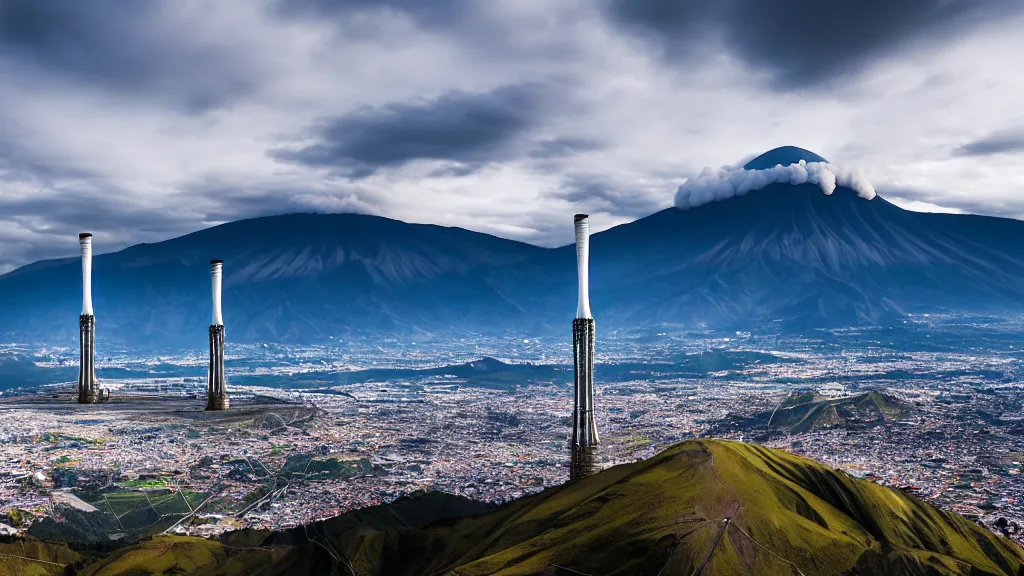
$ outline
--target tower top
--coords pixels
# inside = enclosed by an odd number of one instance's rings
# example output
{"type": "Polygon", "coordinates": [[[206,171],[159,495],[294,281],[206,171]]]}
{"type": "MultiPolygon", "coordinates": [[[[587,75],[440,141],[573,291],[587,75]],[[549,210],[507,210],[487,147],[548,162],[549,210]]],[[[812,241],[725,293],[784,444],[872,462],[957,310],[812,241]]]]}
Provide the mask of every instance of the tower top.
{"type": "Polygon", "coordinates": [[[80,240],[93,237],[91,233],[81,233],[80,232],[79,237],[80,240]]]}
{"type": "Polygon", "coordinates": [[[574,222],[577,222],[581,220],[586,219],[589,217],[587,214],[576,214],[574,217],[574,222]]]}
{"type": "Polygon", "coordinates": [[[210,263],[211,265],[216,264],[223,264],[223,260],[219,260],[210,260],[210,263]]]}

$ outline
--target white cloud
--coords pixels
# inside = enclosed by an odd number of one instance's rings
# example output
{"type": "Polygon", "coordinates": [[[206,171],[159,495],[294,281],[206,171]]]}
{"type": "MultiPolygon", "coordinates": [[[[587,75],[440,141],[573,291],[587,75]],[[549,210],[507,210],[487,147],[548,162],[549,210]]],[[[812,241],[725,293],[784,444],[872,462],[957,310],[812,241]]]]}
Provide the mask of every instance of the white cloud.
{"type": "Polygon", "coordinates": [[[909,211],[935,213],[963,214],[966,213],[963,209],[943,206],[928,202],[916,200],[907,200],[902,198],[890,196],[886,196],[886,200],[899,207],[909,211]]]}
{"type": "Polygon", "coordinates": [[[749,192],[762,189],[773,184],[786,184],[799,185],[807,183],[818,185],[825,195],[831,195],[838,185],[857,191],[859,197],[870,200],[876,196],[875,189],[867,179],[862,170],[839,167],[832,163],[798,161],[787,166],[777,165],[771,168],[758,170],[749,170],[741,168],[724,167],[716,170],[707,167],[699,175],[689,179],[676,190],[675,206],[682,209],[693,208],[707,203],[744,195],[749,192]]]}

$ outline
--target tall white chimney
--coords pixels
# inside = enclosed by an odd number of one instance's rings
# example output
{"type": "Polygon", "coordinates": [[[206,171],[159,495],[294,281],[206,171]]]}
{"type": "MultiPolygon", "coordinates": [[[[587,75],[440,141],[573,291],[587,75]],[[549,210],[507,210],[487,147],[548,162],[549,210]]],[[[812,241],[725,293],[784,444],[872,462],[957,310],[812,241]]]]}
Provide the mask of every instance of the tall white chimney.
{"type": "Polygon", "coordinates": [[[577,257],[578,263],[578,275],[579,297],[576,318],[581,319],[587,319],[592,318],[589,300],[589,227],[588,214],[576,214],[574,218],[577,257]]]}
{"type": "Polygon", "coordinates": [[[223,322],[221,302],[222,290],[222,278],[223,274],[222,270],[223,260],[210,260],[212,284],[212,300],[213,304],[212,313],[212,320],[211,324],[215,326],[223,326],[223,322]]]}
{"type": "Polygon", "coordinates": [[[92,234],[88,233],[80,233],[79,237],[81,249],[83,277],[83,301],[81,314],[84,316],[92,316],[93,312],[91,286],[92,260],[92,234]]]}
{"type": "Polygon", "coordinates": [[[574,219],[578,265],[579,287],[579,299],[576,317],[572,322],[573,336],[574,392],[572,447],[572,457],[570,463],[570,481],[576,481],[598,470],[596,455],[599,438],[595,417],[594,383],[593,379],[596,341],[595,322],[591,314],[589,299],[589,228],[588,215],[576,214],[574,219]]]}
{"type": "Polygon", "coordinates": [[[229,408],[229,399],[226,390],[224,364],[224,345],[225,329],[222,316],[221,307],[223,264],[222,260],[210,260],[212,287],[212,298],[213,304],[211,325],[209,329],[210,343],[210,359],[208,377],[208,399],[206,410],[225,410],[229,408]]]}

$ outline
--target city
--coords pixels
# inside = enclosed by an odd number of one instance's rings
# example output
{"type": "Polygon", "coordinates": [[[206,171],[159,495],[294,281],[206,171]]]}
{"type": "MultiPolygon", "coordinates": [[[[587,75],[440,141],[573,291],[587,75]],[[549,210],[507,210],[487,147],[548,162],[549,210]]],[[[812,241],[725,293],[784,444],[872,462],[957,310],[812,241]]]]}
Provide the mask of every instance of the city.
{"type": "MultiPolygon", "coordinates": [[[[572,408],[570,366],[550,365],[554,372],[535,374],[539,362],[568,357],[570,351],[551,342],[508,341],[450,342],[435,355],[454,359],[447,369],[417,358],[418,353],[375,345],[358,354],[353,343],[345,351],[227,346],[228,379],[233,409],[223,412],[202,411],[206,379],[189,375],[103,379],[114,400],[93,407],[74,404],[71,383],[5,394],[0,405],[0,512],[6,530],[34,532],[32,519],[52,515],[64,494],[74,495],[86,509],[108,516],[109,538],[160,533],[210,535],[243,527],[283,529],[425,490],[447,492],[490,503],[505,502],[567,481],[572,408]],[[413,370],[402,377],[358,381],[362,368],[413,370]],[[458,377],[463,358],[475,369],[475,377],[458,377]],[[503,349],[517,349],[518,357],[491,361],[503,349]],[[509,384],[495,388],[493,374],[509,384]]],[[[966,353],[906,352],[861,346],[861,352],[834,351],[871,335],[847,335],[820,341],[743,334],[687,339],[656,337],[653,343],[624,339],[601,340],[595,372],[601,467],[648,458],[677,441],[706,436],[752,441],[793,452],[920,497],[1021,541],[1024,497],[1021,473],[1024,456],[1024,387],[1016,377],[1020,364],[1010,348],[966,353]],[[876,390],[892,400],[895,412],[880,420],[824,420],[788,430],[773,411],[797,390],[814,390],[820,399],[841,399],[876,390]]],[[[125,357],[98,362],[100,372],[137,373],[153,366],[193,373],[204,368],[191,357],[149,359],[125,357]]],[[[921,328],[939,337],[950,329],[921,318],[921,328]]],[[[49,349],[49,367],[61,365],[59,353],[49,349]]]]}

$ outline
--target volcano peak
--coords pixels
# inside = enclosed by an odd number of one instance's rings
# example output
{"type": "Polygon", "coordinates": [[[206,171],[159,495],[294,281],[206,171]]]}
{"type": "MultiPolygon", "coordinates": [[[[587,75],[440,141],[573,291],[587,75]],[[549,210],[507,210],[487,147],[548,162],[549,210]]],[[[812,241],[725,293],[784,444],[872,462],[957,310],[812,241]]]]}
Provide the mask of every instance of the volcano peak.
{"type": "Polygon", "coordinates": [[[869,200],[875,197],[876,192],[861,170],[835,166],[816,154],[798,147],[786,146],[769,151],[752,160],[742,167],[726,166],[716,171],[708,167],[678,187],[675,198],[675,206],[684,210],[708,203],[746,194],[751,191],[758,190],[777,184],[788,184],[793,185],[814,184],[819,186],[823,194],[831,195],[838,186],[851,189],[860,197],[869,200]]]}
{"type": "Polygon", "coordinates": [[[791,146],[783,146],[768,151],[758,156],[744,165],[743,170],[763,170],[771,168],[777,165],[788,166],[792,164],[797,164],[802,160],[808,163],[818,162],[821,163],[828,163],[826,159],[815,153],[802,148],[791,146]]]}

